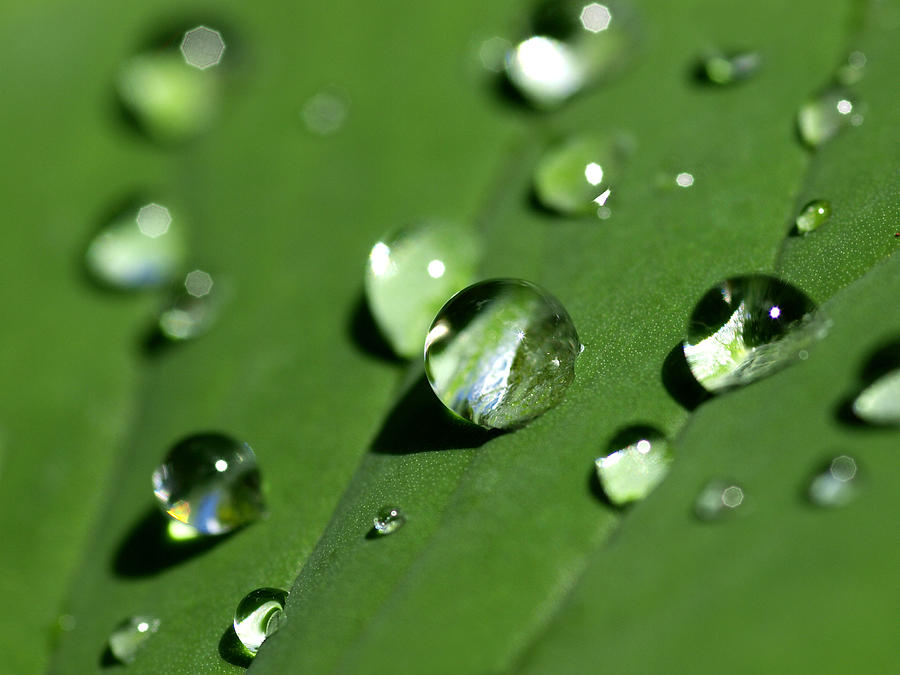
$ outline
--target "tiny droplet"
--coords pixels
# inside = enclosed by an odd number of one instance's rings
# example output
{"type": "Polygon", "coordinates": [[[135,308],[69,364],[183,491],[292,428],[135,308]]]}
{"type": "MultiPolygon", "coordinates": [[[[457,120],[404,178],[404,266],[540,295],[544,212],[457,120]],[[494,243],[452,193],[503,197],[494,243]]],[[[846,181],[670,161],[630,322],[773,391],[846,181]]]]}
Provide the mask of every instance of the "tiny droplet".
{"type": "Polygon", "coordinates": [[[820,199],[809,201],[796,218],[795,222],[798,232],[805,234],[813,231],[825,223],[831,215],[832,209],[830,202],[820,199]]]}
{"type": "Polygon", "coordinates": [[[847,126],[858,126],[862,121],[862,113],[858,111],[859,103],[843,89],[833,88],[824,91],[802,104],[798,113],[797,123],[801,139],[810,148],[817,148],[832,138],[840,131],[847,126]]]}
{"type": "Polygon", "coordinates": [[[712,480],[700,492],[694,503],[694,512],[699,519],[706,521],[712,521],[720,519],[726,516],[743,505],[745,501],[745,495],[743,487],[735,483],[721,480],[712,480]]]}
{"type": "Polygon", "coordinates": [[[134,661],[138,652],[152,635],[158,631],[161,621],[157,618],[146,616],[133,616],[119,624],[109,637],[108,644],[111,653],[120,663],[128,664],[134,661]]]}
{"type": "Polygon", "coordinates": [[[613,452],[595,459],[595,465],[599,481],[609,501],[617,506],[645,498],[667,475],[674,458],[666,440],[659,431],[651,428],[637,427],[617,435],[616,446],[620,441],[626,444],[622,447],[614,448],[613,452]]]}
{"type": "Polygon", "coordinates": [[[399,507],[393,506],[385,506],[379,510],[373,520],[375,531],[381,535],[387,535],[396,531],[405,524],[406,520],[404,513],[399,507]]]}
{"type": "Polygon", "coordinates": [[[748,79],[758,71],[761,61],[759,53],[750,51],[748,52],[724,53],[714,54],[703,60],[701,70],[704,77],[708,82],[717,85],[730,85],[748,79]]]}
{"type": "Polygon", "coordinates": [[[813,477],[808,488],[808,499],[815,505],[825,507],[838,507],[847,505],[856,498],[859,486],[858,475],[858,467],[855,459],[847,455],[840,455],[830,461],[827,468],[813,477]]]}

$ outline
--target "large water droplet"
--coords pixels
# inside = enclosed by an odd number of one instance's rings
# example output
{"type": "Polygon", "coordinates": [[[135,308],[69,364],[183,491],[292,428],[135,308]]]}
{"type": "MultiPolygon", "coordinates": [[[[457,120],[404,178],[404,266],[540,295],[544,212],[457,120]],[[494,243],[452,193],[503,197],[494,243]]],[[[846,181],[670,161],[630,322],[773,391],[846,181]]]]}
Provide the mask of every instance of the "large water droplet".
{"type": "Polygon", "coordinates": [[[852,457],[845,455],[836,457],[829,463],[828,468],[817,475],[812,480],[808,489],[808,497],[813,504],[825,507],[838,507],[846,505],[856,498],[858,490],[858,469],[856,461],[852,457]]]}
{"type": "Polygon", "coordinates": [[[804,103],[798,113],[798,128],[801,138],[805,144],[811,148],[816,148],[832,138],[841,130],[848,126],[858,126],[862,121],[862,114],[859,109],[859,104],[847,91],[839,88],[832,88],[824,91],[804,103]]]}
{"type": "Polygon", "coordinates": [[[396,531],[405,524],[406,520],[405,516],[400,508],[393,506],[386,506],[379,510],[373,520],[375,531],[381,535],[387,535],[396,531]]]}
{"type": "Polygon", "coordinates": [[[171,282],[184,260],[186,248],[183,232],[177,221],[173,221],[170,211],[162,205],[150,203],[137,210],[123,215],[101,231],[89,244],[86,254],[86,265],[91,275],[102,284],[124,290],[130,290],[163,285],[171,282]]]}
{"type": "Polygon", "coordinates": [[[259,518],[265,510],[256,458],[250,446],[222,434],[207,433],[191,436],[181,441],[172,448],[161,465],[153,473],[152,480],[155,495],[162,510],[174,519],[192,527],[200,534],[207,535],[223,534],[259,518]]]}
{"type": "Polygon", "coordinates": [[[207,332],[215,322],[220,308],[222,292],[209,273],[203,270],[198,269],[189,272],[174,293],[168,304],[160,314],[158,323],[161,333],[172,340],[185,340],[195,338],[207,332]]]}
{"type": "Polygon", "coordinates": [[[535,170],[534,181],[535,195],[544,207],[566,214],[597,212],[598,207],[604,206],[611,192],[612,180],[620,173],[627,154],[627,144],[624,139],[583,136],[567,140],[549,149],[540,160],[535,170]]]}
{"type": "Polygon", "coordinates": [[[854,401],[852,405],[853,413],[860,419],[871,424],[884,425],[900,425],[900,368],[883,375],[863,390],[854,401]]]}
{"type": "Polygon", "coordinates": [[[761,61],[759,54],[755,52],[738,52],[734,53],[722,53],[711,55],[703,60],[701,68],[702,75],[708,82],[718,85],[729,85],[747,79],[758,71],[761,61]]]}
{"type": "Polygon", "coordinates": [[[660,432],[651,428],[633,428],[619,435],[616,440],[619,446],[611,453],[596,459],[595,464],[598,477],[605,494],[611,503],[621,505],[642,499],[648,495],[666,476],[674,459],[666,441],[660,432]]]}
{"type": "Polygon", "coordinates": [[[726,280],[711,289],[698,303],[689,320],[687,336],[683,346],[686,360],[695,378],[707,391],[718,392],[749,383],[771,374],[792,363],[814,341],[824,336],[828,323],[815,313],[815,306],[809,298],[796,288],[778,279],[763,275],[750,275],[726,280]]]}
{"type": "Polygon", "coordinates": [[[733,482],[718,480],[713,480],[702,489],[694,503],[694,511],[698,518],[705,521],[717,520],[729,515],[745,503],[745,495],[743,487],[733,482]]]}
{"type": "Polygon", "coordinates": [[[251,655],[255,655],[264,641],[280,628],[284,617],[284,606],[287,599],[288,593],[282,590],[273,588],[261,588],[253,591],[242,599],[235,611],[233,623],[234,630],[238,638],[251,655]]]}
{"type": "Polygon", "coordinates": [[[575,376],[574,363],[582,348],[575,328],[567,312],[556,298],[532,283],[513,279],[500,279],[477,283],[456,294],[439,312],[426,339],[425,361],[426,373],[432,388],[440,400],[456,414],[486,428],[507,429],[521,426],[559,403],[575,376]]]}
{"type": "Polygon", "coordinates": [[[134,661],[138,652],[152,635],[158,631],[161,621],[157,618],[146,616],[134,616],[122,622],[111,634],[108,641],[110,651],[115,658],[122,663],[128,664],[134,661]]]}
{"type": "Polygon", "coordinates": [[[405,358],[421,357],[429,327],[436,313],[450,296],[474,281],[480,254],[479,240],[470,229],[445,223],[426,223],[401,230],[375,244],[370,253],[365,278],[366,295],[374,319],[396,353],[405,358]]]}
{"type": "Polygon", "coordinates": [[[808,233],[816,229],[825,223],[831,215],[832,210],[830,202],[821,199],[817,199],[810,202],[804,207],[796,218],[795,222],[798,232],[802,234],[808,233]]]}

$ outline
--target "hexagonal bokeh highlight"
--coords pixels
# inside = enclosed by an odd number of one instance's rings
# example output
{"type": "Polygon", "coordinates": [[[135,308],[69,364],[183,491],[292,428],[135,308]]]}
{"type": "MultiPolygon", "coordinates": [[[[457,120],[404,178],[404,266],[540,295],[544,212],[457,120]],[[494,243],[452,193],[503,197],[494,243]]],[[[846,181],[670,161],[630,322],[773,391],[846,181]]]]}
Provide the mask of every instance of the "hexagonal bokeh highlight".
{"type": "Polygon", "coordinates": [[[204,70],[219,64],[225,49],[225,43],[220,33],[205,26],[199,26],[186,32],[180,48],[186,62],[190,65],[199,69],[204,70]]]}

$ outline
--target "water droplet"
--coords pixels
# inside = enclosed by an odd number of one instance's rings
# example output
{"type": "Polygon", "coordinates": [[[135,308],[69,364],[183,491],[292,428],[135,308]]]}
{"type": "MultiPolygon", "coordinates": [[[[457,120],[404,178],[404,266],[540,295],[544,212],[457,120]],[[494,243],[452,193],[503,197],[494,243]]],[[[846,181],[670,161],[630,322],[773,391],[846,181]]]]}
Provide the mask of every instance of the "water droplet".
{"type": "Polygon", "coordinates": [[[628,151],[626,142],[622,139],[583,136],[570,139],[550,148],[542,157],[536,167],[534,177],[535,195],[542,205],[549,209],[565,214],[590,213],[605,205],[611,193],[611,181],[620,173],[628,151]]]}
{"type": "Polygon", "coordinates": [[[832,88],[825,91],[805,102],[801,107],[798,113],[798,128],[801,138],[805,144],[811,148],[816,148],[832,138],[842,129],[848,126],[858,126],[862,121],[862,114],[859,110],[859,103],[846,91],[839,88],[832,88]]]}
{"type": "Polygon", "coordinates": [[[848,56],[845,62],[837,70],[835,74],[835,80],[840,84],[844,86],[849,86],[855,84],[861,80],[864,74],[867,61],[866,55],[860,51],[852,51],[848,56]]]}
{"type": "Polygon", "coordinates": [[[725,517],[743,505],[745,501],[745,494],[743,488],[735,482],[715,480],[708,483],[701,491],[694,503],[694,511],[698,518],[705,521],[712,521],[725,517]]]}
{"type": "Polygon", "coordinates": [[[215,322],[221,305],[222,292],[208,272],[198,269],[187,273],[183,283],[179,285],[166,307],[160,314],[158,322],[161,333],[172,340],[185,340],[195,338],[207,332],[215,322]]]}
{"type": "Polygon", "coordinates": [[[845,506],[856,498],[858,490],[858,468],[856,460],[846,454],[833,458],[825,470],[813,477],[808,489],[808,498],[814,505],[826,507],[836,507],[845,506]]]}
{"type": "Polygon", "coordinates": [[[204,26],[199,26],[186,32],[182,41],[180,49],[187,64],[201,70],[204,70],[219,64],[225,49],[225,43],[220,32],[204,26]]]}
{"type": "Polygon", "coordinates": [[[426,223],[402,229],[379,241],[371,250],[365,276],[365,286],[368,303],[375,321],[396,353],[405,358],[421,357],[428,328],[437,312],[449,297],[469,284],[475,279],[480,252],[480,242],[470,229],[446,223],[426,223]]]}
{"type": "Polygon", "coordinates": [[[900,425],[900,368],[883,375],[863,390],[854,401],[852,405],[853,413],[860,419],[871,424],[882,425],[900,425]]]}
{"type": "Polygon", "coordinates": [[[181,228],[174,222],[168,208],[152,203],[142,207],[137,211],[123,215],[101,231],[90,243],[86,253],[86,265],[92,276],[101,284],[124,290],[132,290],[163,285],[171,282],[183,262],[186,246],[181,228]]]}
{"type": "Polygon", "coordinates": [[[704,78],[709,82],[716,85],[728,85],[747,79],[758,71],[761,61],[759,54],[755,52],[739,52],[727,54],[721,53],[712,55],[703,60],[701,70],[704,78]]]}
{"type": "Polygon", "coordinates": [[[113,656],[122,663],[128,664],[134,661],[138,652],[152,635],[158,631],[161,621],[157,618],[146,616],[134,616],[122,622],[111,634],[108,641],[109,648],[113,656]]]}
{"type": "Polygon", "coordinates": [[[301,111],[301,117],[308,130],[315,134],[324,136],[336,133],[343,125],[347,117],[349,106],[348,98],[345,93],[336,88],[332,87],[313,95],[304,105],[301,111]]]}
{"type": "Polygon", "coordinates": [[[122,65],[117,76],[116,85],[121,103],[147,135],[155,140],[166,143],[181,142],[192,138],[206,129],[218,109],[220,96],[220,81],[216,74],[191,67],[185,60],[188,55],[172,51],[160,51],[141,54],[131,58],[122,65]]]}
{"type": "Polygon", "coordinates": [[[749,383],[776,372],[796,360],[800,351],[825,335],[828,323],[816,314],[813,302],[799,290],[781,280],[763,275],[750,275],[726,280],[711,289],[698,303],[689,320],[687,337],[683,346],[687,363],[698,382],[710,392],[719,392],[749,383]]]}
{"type": "Polygon", "coordinates": [[[830,203],[825,200],[818,199],[810,202],[805,206],[797,217],[795,222],[798,232],[805,234],[815,230],[827,221],[831,214],[832,210],[830,203]]]}
{"type": "Polygon", "coordinates": [[[461,417],[487,428],[508,429],[519,427],[558,404],[575,376],[574,363],[581,350],[581,343],[568,313],[556,298],[532,283],[513,279],[499,279],[474,284],[451,298],[438,313],[426,339],[425,359],[426,373],[432,388],[444,405],[461,417]]]}
{"type": "Polygon", "coordinates": [[[192,527],[201,535],[215,535],[222,534],[249,523],[263,515],[265,510],[256,458],[250,446],[222,434],[206,433],[188,437],[174,446],[152,476],[154,492],[162,510],[174,519],[192,527]]]}
{"type": "Polygon", "coordinates": [[[396,531],[405,524],[406,520],[404,513],[398,507],[390,506],[386,506],[378,511],[377,515],[373,518],[375,531],[381,535],[387,535],[396,531]]]}
{"type": "Polygon", "coordinates": [[[595,460],[596,471],[604,492],[611,503],[621,505],[642,499],[648,495],[666,476],[674,459],[666,441],[660,432],[651,428],[633,428],[618,436],[615,444],[619,446],[612,452],[595,460]]]}
{"type": "Polygon", "coordinates": [[[281,627],[284,617],[284,606],[287,599],[288,593],[282,590],[273,588],[261,588],[253,591],[242,599],[235,611],[233,623],[234,630],[238,638],[251,655],[255,655],[264,641],[281,627]]]}

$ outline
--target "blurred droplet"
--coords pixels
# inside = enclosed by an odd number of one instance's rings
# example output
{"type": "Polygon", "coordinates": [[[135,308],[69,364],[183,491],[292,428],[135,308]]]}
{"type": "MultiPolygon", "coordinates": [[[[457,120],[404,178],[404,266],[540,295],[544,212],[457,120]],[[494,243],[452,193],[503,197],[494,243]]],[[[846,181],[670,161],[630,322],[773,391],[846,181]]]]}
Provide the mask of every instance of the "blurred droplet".
{"type": "Polygon", "coordinates": [[[425,368],[432,389],[445,406],[461,417],[486,428],[505,429],[520,427],[558,404],[575,376],[574,363],[582,348],[574,326],[567,312],[556,298],[537,286],[523,280],[501,279],[477,283],[458,293],[445,304],[435,319],[425,343],[425,368]]]}
{"type": "Polygon", "coordinates": [[[214,325],[220,311],[222,302],[222,290],[217,286],[208,272],[197,269],[187,274],[183,283],[177,287],[165,307],[160,313],[158,321],[160,330],[170,340],[183,340],[192,339],[204,334],[214,325]]]}
{"type": "Polygon", "coordinates": [[[837,70],[835,74],[835,79],[839,85],[848,86],[858,83],[863,78],[867,61],[866,55],[860,51],[851,51],[846,60],[837,70]]]}
{"type": "Polygon", "coordinates": [[[809,147],[814,149],[834,137],[839,131],[848,126],[858,126],[862,121],[862,113],[859,108],[858,102],[845,90],[838,88],[833,88],[825,91],[805,102],[800,108],[798,115],[798,129],[802,140],[809,147]]]}
{"type": "Polygon", "coordinates": [[[830,216],[832,211],[831,204],[826,200],[818,199],[810,202],[803,208],[796,218],[795,222],[798,232],[805,234],[815,230],[826,222],[830,216]]]}
{"type": "Polygon", "coordinates": [[[702,73],[705,79],[712,84],[719,85],[730,85],[747,79],[758,71],[761,61],[759,54],[755,52],[738,52],[729,54],[721,53],[712,55],[704,59],[702,63],[702,73]]]}
{"type": "Polygon", "coordinates": [[[854,401],[852,406],[853,412],[860,420],[877,425],[900,425],[900,369],[896,369],[881,376],[861,392],[854,401]]]}
{"type": "Polygon", "coordinates": [[[124,664],[129,664],[135,661],[138,652],[152,635],[158,631],[161,623],[158,618],[147,616],[134,616],[122,622],[111,634],[108,641],[109,650],[117,660],[124,664]]]}
{"type": "Polygon", "coordinates": [[[301,111],[302,120],[309,131],[318,135],[329,135],[338,131],[343,125],[347,117],[349,106],[348,98],[336,88],[330,88],[313,95],[304,105],[301,111]]]}
{"type": "Polygon", "coordinates": [[[288,595],[286,591],[274,588],[261,588],[253,591],[243,598],[235,610],[233,622],[233,627],[236,635],[251,656],[255,656],[263,642],[281,627],[284,617],[284,608],[288,595]]]}
{"type": "Polygon", "coordinates": [[[846,455],[841,455],[832,459],[826,469],[812,478],[808,490],[808,498],[815,505],[825,507],[838,507],[847,505],[856,498],[858,491],[858,467],[855,459],[846,455]]]}
{"type": "Polygon", "coordinates": [[[375,531],[381,535],[387,535],[396,531],[405,524],[406,519],[401,509],[393,506],[386,506],[378,511],[377,515],[373,519],[375,531]]]}
{"type": "Polygon", "coordinates": [[[697,517],[705,521],[712,521],[720,519],[726,516],[743,505],[745,501],[744,489],[739,485],[734,483],[720,480],[713,480],[702,489],[694,503],[694,511],[697,517]]]}
{"type": "Polygon", "coordinates": [[[617,506],[643,499],[665,478],[674,459],[667,442],[660,431],[649,428],[636,428],[626,437],[620,436],[617,441],[625,441],[625,445],[616,449],[612,452],[595,460],[596,471],[601,485],[609,501],[617,506]]]}
{"type": "Polygon", "coordinates": [[[219,64],[225,49],[225,43],[220,32],[204,26],[199,26],[186,32],[180,47],[186,63],[196,68],[203,70],[219,64]]]}

